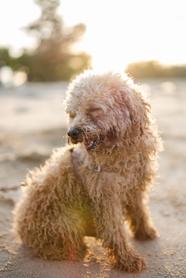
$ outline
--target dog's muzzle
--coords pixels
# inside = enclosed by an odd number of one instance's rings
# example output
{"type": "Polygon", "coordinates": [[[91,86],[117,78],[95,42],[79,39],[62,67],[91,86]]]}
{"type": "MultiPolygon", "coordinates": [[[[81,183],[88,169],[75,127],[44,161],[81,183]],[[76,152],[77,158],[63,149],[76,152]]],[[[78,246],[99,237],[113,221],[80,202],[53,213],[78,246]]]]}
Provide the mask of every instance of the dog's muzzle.
{"type": "Polygon", "coordinates": [[[75,128],[71,128],[67,133],[67,134],[70,138],[73,144],[77,144],[79,142],[83,142],[85,147],[87,151],[96,148],[99,143],[99,141],[98,140],[90,141],[86,141],[88,140],[84,141],[83,139],[82,132],[80,129],[75,128]]]}
{"type": "Polygon", "coordinates": [[[77,141],[78,142],[81,136],[81,130],[80,130],[76,128],[71,128],[67,133],[67,134],[73,141],[77,141]]]}

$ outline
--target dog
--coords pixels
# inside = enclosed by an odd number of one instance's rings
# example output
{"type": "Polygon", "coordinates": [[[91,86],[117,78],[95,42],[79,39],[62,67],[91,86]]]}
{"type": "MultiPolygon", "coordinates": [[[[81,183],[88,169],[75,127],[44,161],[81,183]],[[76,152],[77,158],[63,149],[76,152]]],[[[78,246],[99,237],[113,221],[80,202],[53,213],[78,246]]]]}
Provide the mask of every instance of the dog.
{"type": "Polygon", "coordinates": [[[93,236],[101,240],[102,244],[108,251],[109,260],[112,266],[127,272],[140,272],[146,268],[146,261],[132,247],[128,242],[124,222],[127,221],[134,237],[140,240],[153,239],[157,236],[157,232],[151,220],[149,211],[146,204],[148,192],[152,185],[157,168],[157,154],[161,148],[161,140],[147,97],[139,86],[134,84],[132,80],[126,74],[110,71],[98,73],[91,70],[87,70],[81,74],[69,85],[65,102],[68,119],[68,146],[54,150],[53,154],[43,167],[34,169],[24,182],[26,186],[25,195],[15,209],[15,230],[25,245],[30,247],[32,255],[41,257],[46,260],[82,260],[89,250],[84,241],[84,236],[93,236]]]}

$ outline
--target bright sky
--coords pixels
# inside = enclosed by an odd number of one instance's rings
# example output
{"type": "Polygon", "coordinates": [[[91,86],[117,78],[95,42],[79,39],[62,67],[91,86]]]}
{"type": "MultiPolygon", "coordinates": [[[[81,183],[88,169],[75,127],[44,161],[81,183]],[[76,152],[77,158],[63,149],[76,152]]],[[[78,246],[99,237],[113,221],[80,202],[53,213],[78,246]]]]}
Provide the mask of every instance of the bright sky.
{"type": "MultiPolygon", "coordinates": [[[[84,50],[93,55],[93,66],[98,69],[105,68],[124,69],[127,64],[131,62],[143,60],[158,60],[166,64],[182,63],[186,63],[186,0],[86,0],[61,0],[61,5],[59,11],[67,25],[73,25],[83,21],[87,26],[87,30],[82,42],[78,44],[78,49],[84,50]]],[[[20,28],[24,26],[38,18],[40,13],[39,7],[35,5],[33,0],[0,0],[0,46],[5,45],[12,45],[16,51],[22,47],[34,46],[34,40],[26,35],[20,28]]]]}

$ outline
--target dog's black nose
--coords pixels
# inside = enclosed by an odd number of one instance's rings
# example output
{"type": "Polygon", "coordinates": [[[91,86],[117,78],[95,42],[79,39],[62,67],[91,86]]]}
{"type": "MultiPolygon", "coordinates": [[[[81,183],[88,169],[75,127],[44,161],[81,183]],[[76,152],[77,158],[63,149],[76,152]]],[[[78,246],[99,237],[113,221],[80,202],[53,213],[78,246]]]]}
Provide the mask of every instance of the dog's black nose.
{"type": "Polygon", "coordinates": [[[67,132],[68,136],[75,140],[77,140],[81,132],[80,130],[75,128],[71,128],[68,132],[68,134],[67,132]]]}

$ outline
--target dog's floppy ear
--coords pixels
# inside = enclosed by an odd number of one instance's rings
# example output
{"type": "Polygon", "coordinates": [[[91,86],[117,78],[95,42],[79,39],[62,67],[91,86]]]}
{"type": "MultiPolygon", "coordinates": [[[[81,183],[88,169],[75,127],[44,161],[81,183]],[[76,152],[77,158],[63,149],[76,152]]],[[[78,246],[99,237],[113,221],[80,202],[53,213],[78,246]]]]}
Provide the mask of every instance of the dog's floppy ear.
{"type": "Polygon", "coordinates": [[[149,117],[151,108],[149,103],[148,103],[143,95],[143,93],[138,86],[134,87],[135,88],[123,87],[120,91],[120,96],[122,99],[122,105],[121,107],[123,111],[123,118],[125,122],[126,120],[127,126],[126,135],[128,136],[136,138],[141,136],[149,124],[150,120],[149,117]]]}

